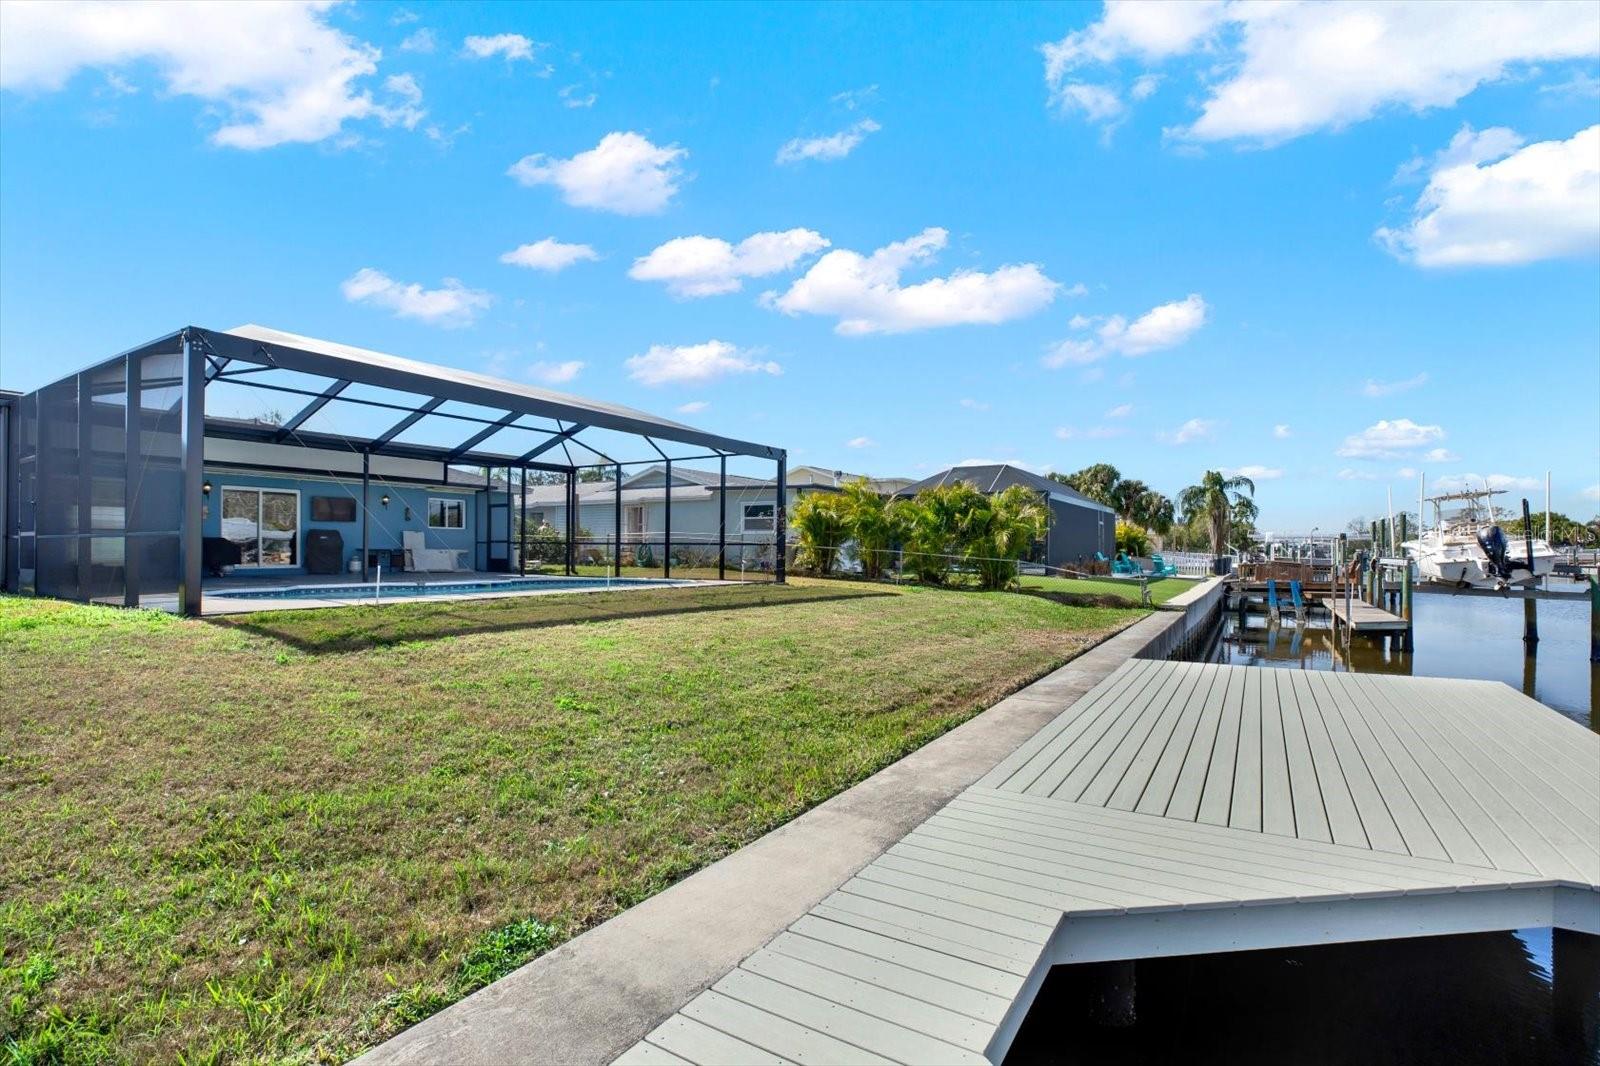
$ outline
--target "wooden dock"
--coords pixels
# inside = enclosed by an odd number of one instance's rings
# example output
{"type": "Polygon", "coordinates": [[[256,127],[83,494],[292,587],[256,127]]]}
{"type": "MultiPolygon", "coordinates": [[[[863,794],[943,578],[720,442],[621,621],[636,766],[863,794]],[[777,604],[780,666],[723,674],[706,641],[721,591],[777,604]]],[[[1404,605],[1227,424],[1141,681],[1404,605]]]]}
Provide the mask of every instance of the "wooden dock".
{"type": "Polygon", "coordinates": [[[1380,633],[1403,632],[1409,628],[1409,623],[1402,617],[1354,597],[1350,599],[1347,610],[1346,600],[1338,597],[1326,597],[1319,602],[1332,615],[1336,629],[1340,627],[1359,633],[1380,633]]]}
{"type": "Polygon", "coordinates": [[[1051,965],[1546,926],[1600,933],[1600,736],[1495,682],[1443,680],[1134,660],[1089,691],[989,773],[616,1060],[623,1063],[1000,1063],[1051,965]]]}

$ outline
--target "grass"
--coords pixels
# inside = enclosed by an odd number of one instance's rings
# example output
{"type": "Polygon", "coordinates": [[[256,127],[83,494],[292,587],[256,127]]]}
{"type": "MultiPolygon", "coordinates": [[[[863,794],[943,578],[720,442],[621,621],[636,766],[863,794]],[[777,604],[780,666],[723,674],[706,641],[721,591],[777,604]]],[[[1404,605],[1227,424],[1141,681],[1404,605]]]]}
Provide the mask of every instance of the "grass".
{"type": "Polygon", "coordinates": [[[850,786],[1141,615],[1137,610],[1067,606],[1043,597],[798,581],[790,586],[703,587],[268,613],[212,622],[30,599],[0,598],[0,662],[5,663],[0,762],[0,1055],[13,1063],[342,1061],[850,786]]]}
{"type": "MultiPolygon", "coordinates": [[[[1019,580],[1024,589],[1038,589],[1046,592],[1098,598],[1110,597],[1132,604],[1140,603],[1140,589],[1138,580],[1120,580],[1109,578],[1070,578],[1024,575],[1019,580]]],[[[1164,604],[1174,597],[1194,587],[1196,581],[1177,578],[1161,578],[1150,581],[1151,602],[1156,605],[1164,604]]]]}

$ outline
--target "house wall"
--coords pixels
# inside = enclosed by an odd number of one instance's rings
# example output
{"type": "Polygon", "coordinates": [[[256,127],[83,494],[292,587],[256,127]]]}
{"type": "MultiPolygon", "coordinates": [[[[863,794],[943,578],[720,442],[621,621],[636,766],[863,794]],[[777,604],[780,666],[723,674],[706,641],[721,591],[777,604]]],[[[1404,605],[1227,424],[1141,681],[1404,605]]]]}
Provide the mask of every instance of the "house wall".
{"type": "MultiPolygon", "coordinates": [[[[374,549],[401,548],[404,530],[425,531],[427,546],[468,551],[467,561],[475,565],[475,542],[481,534],[482,510],[474,505],[473,496],[482,495],[470,489],[373,483],[370,488],[371,527],[368,545],[374,549]],[[426,526],[427,502],[430,497],[465,500],[465,529],[433,529],[426,526]],[[391,498],[387,509],[379,501],[386,492],[391,498]]],[[[355,522],[312,521],[311,496],[361,498],[361,482],[240,472],[221,467],[206,466],[205,475],[214,488],[203,509],[202,528],[204,537],[221,537],[221,511],[222,489],[230,487],[298,490],[300,494],[300,525],[295,567],[239,567],[238,573],[303,573],[305,534],[312,529],[333,529],[342,535],[345,565],[359,554],[362,538],[362,511],[358,502],[355,522]]]]}
{"type": "Polygon", "coordinates": [[[1076,567],[1092,559],[1097,550],[1109,556],[1114,555],[1115,537],[1115,515],[1052,498],[1049,502],[1053,518],[1048,540],[1048,565],[1058,567],[1076,567]]]}
{"type": "MultiPolygon", "coordinates": [[[[681,497],[675,488],[672,504],[672,529],[674,542],[715,543],[718,535],[719,515],[717,494],[703,495],[702,490],[685,487],[681,497]]],[[[580,501],[579,524],[590,538],[611,540],[615,531],[615,500],[610,494],[580,501]]],[[[743,535],[742,522],[744,504],[773,503],[777,497],[769,490],[729,490],[727,505],[727,536],[731,541],[743,535]]],[[[645,533],[658,539],[665,529],[666,509],[664,500],[630,501],[625,491],[623,505],[625,530],[627,509],[633,506],[645,506],[645,533]]],[[[542,514],[544,522],[559,531],[565,528],[565,507],[560,504],[541,503],[530,499],[527,509],[530,519],[537,513],[542,514]]],[[[764,533],[748,532],[749,537],[771,536],[770,530],[764,533]]],[[[791,510],[796,494],[791,490],[787,495],[791,510]]]]}

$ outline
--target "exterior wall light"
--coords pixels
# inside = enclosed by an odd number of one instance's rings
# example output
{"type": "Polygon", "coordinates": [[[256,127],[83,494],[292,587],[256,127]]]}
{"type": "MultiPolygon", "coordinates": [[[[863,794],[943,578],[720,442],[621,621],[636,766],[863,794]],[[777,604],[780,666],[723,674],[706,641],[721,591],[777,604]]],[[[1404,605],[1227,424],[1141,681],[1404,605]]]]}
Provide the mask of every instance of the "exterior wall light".
{"type": "Polygon", "coordinates": [[[380,504],[386,509],[390,503],[390,496],[386,493],[380,497],[380,504]]]}
{"type": "Polygon", "coordinates": [[[209,480],[205,480],[202,485],[202,492],[204,496],[209,497],[213,489],[213,485],[209,480]]]}

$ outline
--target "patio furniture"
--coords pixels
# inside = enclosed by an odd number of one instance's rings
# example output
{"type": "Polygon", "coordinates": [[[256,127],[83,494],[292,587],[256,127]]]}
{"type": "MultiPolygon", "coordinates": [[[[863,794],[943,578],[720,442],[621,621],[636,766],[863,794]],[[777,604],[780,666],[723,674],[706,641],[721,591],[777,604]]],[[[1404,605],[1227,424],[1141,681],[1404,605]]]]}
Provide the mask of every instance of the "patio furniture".
{"type": "Polygon", "coordinates": [[[1161,554],[1157,553],[1151,556],[1151,566],[1150,575],[1155,576],[1178,576],[1178,571],[1176,565],[1166,563],[1161,554]]]}
{"type": "Polygon", "coordinates": [[[1138,564],[1124,553],[1119,552],[1116,558],[1111,565],[1111,571],[1113,575],[1126,576],[1140,576],[1143,572],[1138,564]]]}
{"type": "Polygon", "coordinates": [[[424,534],[420,531],[410,530],[402,532],[402,540],[406,561],[406,571],[455,571],[468,569],[460,563],[461,550],[430,548],[426,547],[424,534]]]}

